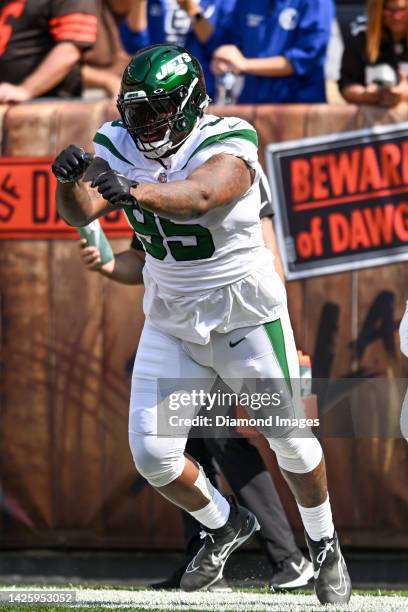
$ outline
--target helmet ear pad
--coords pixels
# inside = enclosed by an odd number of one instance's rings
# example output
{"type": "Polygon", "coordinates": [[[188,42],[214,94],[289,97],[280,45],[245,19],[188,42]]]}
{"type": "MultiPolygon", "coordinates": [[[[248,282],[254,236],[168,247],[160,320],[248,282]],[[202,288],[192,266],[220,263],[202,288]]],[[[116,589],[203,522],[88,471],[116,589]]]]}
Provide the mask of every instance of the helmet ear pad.
{"type": "Polygon", "coordinates": [[[184,117],[174,122],[173,126],[172,126],[175,131],[178,132],[183,132],[187,130],[188,128],[188,123],[186,118],[184,117]]]}
{"type": "MultiPolygon", "coordinates": [[[[200,92],[197,88],[192,94],[191,98],[188,101],[183,111],[183,116],[175,121],[172,126],[172,129],[177,132],[181,132],[186,133],[187,131],[191,131],[197,122],[197,115],[200,119],[204,114],[204,110],[202,109],[197,113],[197,109],[199,108],[200,100],[200,92]]],[[[183,87],[184,91],[180,92],[182,98],[188,95],[188,89],[183,87]]]]}

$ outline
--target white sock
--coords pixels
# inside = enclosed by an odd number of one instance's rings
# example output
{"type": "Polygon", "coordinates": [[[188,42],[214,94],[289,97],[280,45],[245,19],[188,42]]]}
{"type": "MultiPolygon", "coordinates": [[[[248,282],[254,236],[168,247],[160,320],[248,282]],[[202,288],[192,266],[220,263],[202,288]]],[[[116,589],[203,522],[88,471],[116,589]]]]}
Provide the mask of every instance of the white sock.
{"type": "Polygon", "coordinates": [[[326,501],[322,504],[316,507],[308,508],[303,507],[298,504],[298,508],[301,516],[304,527],[308,535],[313,541],[317,542],[326,537],[332,538],[334,533],[334,528],[330,503],[328,495],[326,501]]]}
{"type": "Polygon", "coordinates": [[[199,523],[211,529],[216,529],[224,526],[228,519],[230,511],[230,506],[227,500],[222,496],[218,490],[212,487],[212,498],[204,508],[190,513],[199,523]]]}

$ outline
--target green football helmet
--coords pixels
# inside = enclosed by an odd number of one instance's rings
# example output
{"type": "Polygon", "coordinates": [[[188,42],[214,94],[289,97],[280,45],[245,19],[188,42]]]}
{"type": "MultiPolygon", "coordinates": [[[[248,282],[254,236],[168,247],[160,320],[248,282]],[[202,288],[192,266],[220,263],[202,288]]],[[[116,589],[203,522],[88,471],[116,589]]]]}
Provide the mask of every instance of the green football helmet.
{"type": "Polygon", "coordinates": [[[117,106],[125,126],[138,148],[146,157],[156,159],[168,155],[185,141],[197,125],[209,101],[206,90],[202,68],[198,60],[182,47],[170,44],[160,44],[143,49],[134,56],[124,71],[117,106]]]}

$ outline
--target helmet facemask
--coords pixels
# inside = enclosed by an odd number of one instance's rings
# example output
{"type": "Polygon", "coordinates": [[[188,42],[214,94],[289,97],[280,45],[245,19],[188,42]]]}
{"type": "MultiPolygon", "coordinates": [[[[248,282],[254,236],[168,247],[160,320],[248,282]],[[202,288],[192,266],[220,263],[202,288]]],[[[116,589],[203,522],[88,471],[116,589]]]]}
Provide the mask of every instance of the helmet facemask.
{"type": "Polygon", "coordinates": [[[195,77],[188,88],[184,84],[170,92],[160,89],[155,90],[154,94],[149,96],[142,89],[121,94],[118,99],[118,108],[124,124],[139,150],[148,158],[157,159],[165,156],[178,147],[185,141],[197,125],[208,103],[208,97],[199,106],[199,113],[194,107],[197,86],[199,79],[195,77]]]}

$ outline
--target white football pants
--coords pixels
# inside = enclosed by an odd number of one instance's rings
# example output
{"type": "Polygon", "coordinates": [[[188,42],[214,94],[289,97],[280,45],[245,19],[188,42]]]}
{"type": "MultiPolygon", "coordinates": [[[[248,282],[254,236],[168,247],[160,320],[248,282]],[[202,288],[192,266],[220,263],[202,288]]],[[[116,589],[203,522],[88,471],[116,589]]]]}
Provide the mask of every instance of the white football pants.
{"type": "MultiPolygon", "coordinates": [[[[165,486],[180,476],[185,464],[184,451],[188,435],[188,426],[182,435],[163,437],[163,431],[157,431],[158,418],[163,414],[163,402],[158,393],[158,386],[163,379],[172,379],[172,392],[191,394],[198,387],[209,393],[217,377],[223,378],[234,392],[239,393],[242,389],[243,379],[266,380],[269,392],[275,383],[277,390],[285,384],[296,394],[290,382],[290,378],[299,383],[299,369],[297,352],[288,313],[279,320],[262,325],[237,329],[225,334],[212,332],[210,344],[199,345],[182,341],[159,330],[147,322],[142,333],[133,369],[129,422],[129,441],[136,468],[155,488],[165,486]]],[[[275,451],[280,467],[290,472],[305,473],[312,471],[322,460],[322,452],[320,444],[310,431],[300,430],[295,425],[274,431],[273,437],[267,428],[259,428],[268,440],[271,448],[275,451]]],[[[183,416],[194,417],[200,409],[192,403],[191,408],[183,409],[183,416]]],[[[260,416],[267,416],[260,409],[260,416]]]]}

